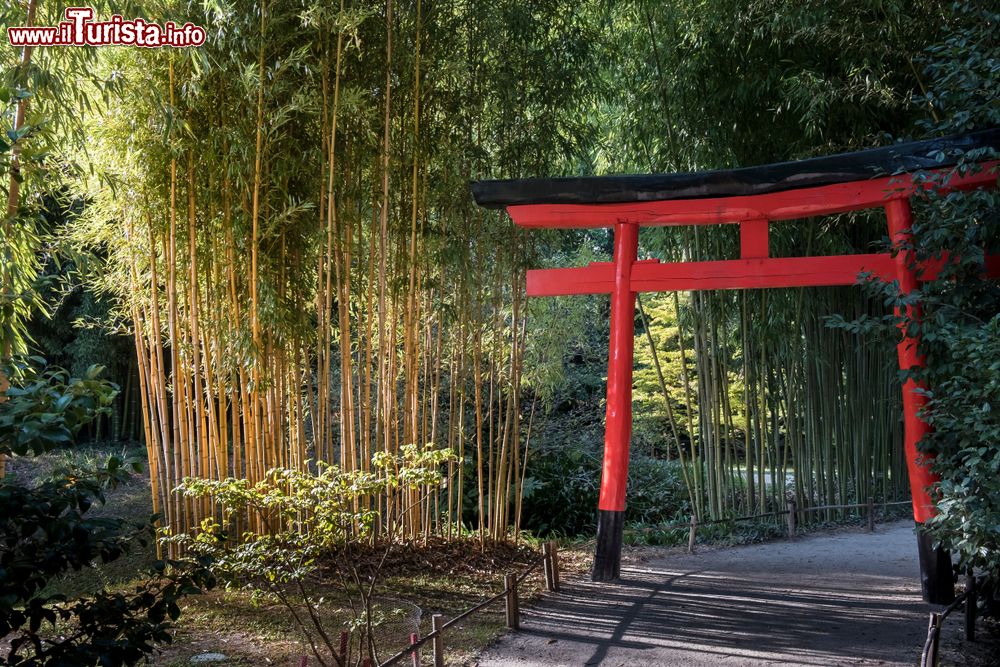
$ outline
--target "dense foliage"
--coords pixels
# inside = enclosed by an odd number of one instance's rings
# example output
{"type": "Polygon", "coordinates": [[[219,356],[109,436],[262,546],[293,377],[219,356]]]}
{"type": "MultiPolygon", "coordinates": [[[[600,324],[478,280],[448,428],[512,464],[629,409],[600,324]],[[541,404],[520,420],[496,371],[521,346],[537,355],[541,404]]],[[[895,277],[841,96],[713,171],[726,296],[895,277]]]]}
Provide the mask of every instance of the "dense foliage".
{"type": "MultiPolygon", "coordinates": [[[[925,284],[912,302],[924,310],[921,322],[904,322],[919,334],[928,369],[914,375],[929,386],[928,421],[935,430],[922,445],[936,455],[934,467],[941,476],[939,514],[930,524],[935,536],[959,555],[961,568],[983,569],[1000,587],[1000,334],[1000,284],[982,280],[985,256],[1000,254],[1000,194],[995,190],[929,196],[913,228],[913,245],[917,260],[947,256],[951,259],[936,280],[925,284]]],[[[944,41],[929,51],[925,60],[929,81],[924,101],[933,112],[923,127],[929,132],[950,133],[1000,125],[1000,106],[997,101],[1000,84],[1000,44],[995,37],[1000,27],[1000,13],[964,4],[958,22],[944,41]]],[[[968,162],[958,170],[979,169],[975,162],[1000,158],[996,151],[979,151],[961,156],[968,162]]]]}
{"type": "MultiPolygon", "coordinates": [[[[95,595],[73,598],[53,591],[51,585],[66,573],[117,560],[131,550],[143,547],[154,537],[153,516],[143,525],[133,526],[119,518],[90,516],[91,508],[106,503],[106,491],[127,479],[128,472],[120,458],[112,457],[95,471],[77,469],[57,470],[50,478],[30,483],[9,474],[0,480],[0,633],[8,643],[2,659],[4,665],[135,665],[154,651],[155,644],[170,641],[171,622],[179,616],[178,599],[211,584],[211,575],[201,565],[159,562],[156,571],[121,590],[100,590],[95,595]]],[[[71,378],[61,369],[33,373],[30,366],[21,364],[0,408],[0,455],[34,456],[71,444],[79,430],[109,407],[117,390],[113,385],[97,377],[101,369],[92,367],[85,378],[71,378]]]]}
{"type": "Polygon", "coordinates": [[[211,570],[229,587],[250,591],[253,600],[263,598],[276,601],[286,608],[320,665],[352,665],[341,651],[340,632],[346,628],[354,633],[351,653],[377,660],[375,630],[383,620],[372,607],[385,554],[403,533],[407,516],[421,507],[424,495],[444,482],[441,466],[455,457],[451,450],[405,446],[397,457],[380,452],[371,461],[371,471],[344,471],[335,466],[320,465],[316,473],[292,469],[272,469],[255,485],[241,478],[216,481],[186,478],[180,488],[186,498],[211,499],[222,512],[222,522],[206,518],[196,532],[172,537],[169,541],[185,545],[191,553],[211,560],[211,570]],[[316,580],[336,581],[339,594],[331,600],[314,590],[316,580]],[[341,615],[342,627],[331,621],[326,608],[332,605],[349,607],[350,613],[341,615]],[[403,504],[382,506],[381,499],[398,490],[403,504]],[[381,560],[367,558],[374,547],[383,549],[381,560]]]}
{"type": "MultiPolygon", "coordinates": [[[[958,570],[985,573],[994,585],[1000,583],[1000,477],[1000,412],[997,408],[1000,372],[1000,288],[995,281],[983,280],[985,256],[1000,252],[1000,198],[995,190],[944,193],[940,189],[953,177],[976,169],[998,157],[995,151],[981,150],[955,155],[960,165],[944,176],[927,175],[923,180],[929,190],[917,199],[911,241],[891,247],[896,252],[911,252],[912,268],[922,275],[924,263],[948,258],[939,274],[909,294],[900,291],[898,283],[873,283],[878,296],[900,314],[845,322],[839,317],[830,320],[834,326],[855,331],[880,330],[919,337],[919,350],[927,367],[906,369],[900,374],[919,383],[929,400],[922,414],[933,430],[920,444],[941,479],[935,490],[938,513],[926,526],[940,543],[959,555],[958,570]]],[[[927,75],[922,93],[916,99],[927,114],[912,128],[916,134],[934,136],[1000,125],[998,104],[1000,48],[995,40],[1000,14],[962,3],[954,7],[954,21],[940,43],[929,48],[919,61],[927,75]]]]}

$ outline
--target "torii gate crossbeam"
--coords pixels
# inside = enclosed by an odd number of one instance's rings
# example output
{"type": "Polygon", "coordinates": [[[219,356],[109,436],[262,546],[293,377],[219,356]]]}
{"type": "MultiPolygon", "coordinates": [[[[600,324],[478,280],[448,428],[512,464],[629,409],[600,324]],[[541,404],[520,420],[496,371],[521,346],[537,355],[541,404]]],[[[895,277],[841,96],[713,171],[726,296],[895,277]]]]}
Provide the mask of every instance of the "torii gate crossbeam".
{"type": "MultiPolygon", "coordinates": [[[[635,294],[648,291],[745,289],[856,284],[863,273],[898,282],[904,293],[914,290],[920,281],[934,278],[946,259],[915,266],[907,245],[912,219],[909,197],[933,186],[950,190],[996,187],[998,162],[983,163],[978,171],[952,175],[942,184],[941,179],[916,178],[909,173],[920,169],[947,175],[956,150],[1000,147],[1000,127],[961,136],[760,167],[688,174],[487,181],[473,183],[473,192],[479,205],[505,208],[515,224],[530,228],[577,228],[610,227],[614,229],[614,261],[594,263],[586,267],[534,270],[527,273],[527,295],[538,296],[608,293],[611,297],[610,331],[605,438],[593,580],[606,581],[619,577],[631,428],[635,294]],[[770,222],[882,208],[897,252],[854,255],[769,258],[768,230],[770,222]],[[734,224],[740,225],[740,258],[731,260],[665,263],[654,260],[637,260],[639,227],[646,226],[734,224]]],[[[929,468],[930,456],[919,454],[917,444],[929,430],[918,414],[925,400],[920,387],[909,380],[903,388],[904,444],[916,524],[922,524],[934,514],[934,502],[927,490],[937,480],[929,468]]],[[[946,603],[954,596],[950,554],[934,548],[927,535],[917,534],[923,595],[928,602],[946,603]]],[[[897,347],[900,369],[921,366],[916,340],[903,336],[897,347]]],[[[989,256],[983,271],[987,277],[1000,277],[1000,256],[989,256]]]]}

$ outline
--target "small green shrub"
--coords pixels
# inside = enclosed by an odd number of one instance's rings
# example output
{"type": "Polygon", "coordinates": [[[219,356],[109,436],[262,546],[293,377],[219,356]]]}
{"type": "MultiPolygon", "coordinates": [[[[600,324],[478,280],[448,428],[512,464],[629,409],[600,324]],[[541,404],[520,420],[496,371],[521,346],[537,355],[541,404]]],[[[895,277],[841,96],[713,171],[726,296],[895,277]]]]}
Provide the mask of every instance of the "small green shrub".
{"type": "Polygon", "coordinates": [[[229,586],[249,592],[253,599],[270,599],[284,606],[320,665],[346,665],[328,619],[320,611],[324,605],[346,601],[352,616],[345,628],[354,631],[359,640],[357,650],[374,659],[375,627],[391,619],[372,604],[381,565],[395,541],[400,538],[411,510],[418,507],[427,494],[443,482],[441,467],[455,458],[451,450],[412,446],[401,447],[398,456],[380,452],[373,457],[371,471],[344,471],[335,465],[318,464],[316,471],[275,468],[254,484],[244,479],[207,480],[187,477],[178,490],[189,498],[211,498],[221,510],[221,521],[206,519],[196,533],[177,535],[166,540],[184,546],[188,552],[211,561],[213,572],[229,586]],[[308,584],[310,579],[332,581],[345,600],[330,601],[308,584]],[[372,559],[372,548],[381,544],[383,556],[372,559]],[[255,527],[239,532],[238,525],[255,527]],[[392,498],[389,504],[379,499],[392,498]]]}
{"type": "MultiPolygon", "coordinates": [[[[525,483],[523,528],[542,534],[580,535],[594,532],[600,487],[601,463],[596,452],[589,452],[578,448],[559,451],[550,451],[537,456],[529,466],[529,477],[525,483]]],[[[633,455],[629,465],[629,477],[626,508],[626,522],[662,523],[685,518],[690,514],[690,505],[679,462],[638,455],[633,455]]]]}

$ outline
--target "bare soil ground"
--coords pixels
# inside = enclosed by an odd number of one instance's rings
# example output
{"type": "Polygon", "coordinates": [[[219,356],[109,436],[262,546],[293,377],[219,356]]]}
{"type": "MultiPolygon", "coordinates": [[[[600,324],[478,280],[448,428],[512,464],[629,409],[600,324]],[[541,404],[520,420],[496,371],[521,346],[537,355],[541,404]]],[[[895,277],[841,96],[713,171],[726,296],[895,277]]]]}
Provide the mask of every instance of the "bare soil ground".
{"type": "MultiPolygon", "coordinates": [[[[921,602],[912,522],[881,524],[873,534],[853,529],[731,549],[702,550],[692,555],[646,549],[624,563],[620,583],[594,584],[585,577],[568,578],[560,594],[547,594],[522,612],[522,631],[506,635],[479,657],[481,667],[615,665],[887,665],[911,666],[917,664],[926,635],[928,611],[939,609],[921,602]]],[[[948,619],[942,665],[1000,665],[1000,646],[986,637],[972,645],[962,645],[960,614],[948,619]]]]}
{"type": "MultiPolygon", "coordinates": [[[[437,612],[449,619],[501,590],[504,573],[519,573],[538,558],[538,552],[525,545],[496,544],[481,553],[478,541],[467,539],[453,542],[431,539],[427,545],[397,545],[386,559],[374,602],[377,614],[386,616],[375,634],[381,660],[406,646],[410,632],[429,633],[431,616],[437,612]]],[[[173,641],[149,662],[158,667],[183,667],[199,654],[220,653],[226,659],[212,664],[223,666],[264,667],[268,665],[297,666],[301,656],[311,653],[287,609],[271,602],[255,604],[246,593],[219,590],[185,599],[173,641]]],[[[477,652],[505,631],[502,604],[497,603],[449,629],[447,646],[449,665],[471,664],[477,652]]],[[[310,594],[325,601],[317,610],[334,638],[351,618],[344,606],[343,593],[334,583],[310,583],[310,594]]],[[[542,574],[537,568],[520,589],[525,600],[531,600],[543,590],[542,574]]],[[[432,665],[430,651],[424,650],[423,664],[432,665]]],[[[374,551],[366,556],[381,560],[381,555],[374,551]]],[[[308,665],[318,664],[310,657],[308,665]]]]}

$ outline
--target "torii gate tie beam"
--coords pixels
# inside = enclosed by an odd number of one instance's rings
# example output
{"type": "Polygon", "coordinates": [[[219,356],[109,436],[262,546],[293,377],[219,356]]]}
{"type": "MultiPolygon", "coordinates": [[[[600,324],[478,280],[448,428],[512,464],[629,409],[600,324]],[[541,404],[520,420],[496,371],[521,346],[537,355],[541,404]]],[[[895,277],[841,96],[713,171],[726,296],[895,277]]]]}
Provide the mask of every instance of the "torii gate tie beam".
{"type": "MultiPolygon", "coordinates": [[[[904,293],[914,290],[921,279],[932,279],[941,268],[940,260],[915,268],[906,244],[912,222],[909,196],[930,186],[927,181],[914,179],[909,172],[928,170],[944,176],[955,163],[955,152],[1000,147],[1000,127],[969,134],[806,160],[740,169],[686,174],[480,181],[471,185],[478,204],[506,210],[516,224],[530,228],[614,228],[614,261],[580,268],[534,270],[527,273],[527,295],[536,296],[607,293],[611,295],[610,331],[605,438],[593,580],[608,581],[619,577],[632,419],[632,383],[635,299],[639,291],[743,289],[843,285],[856,284],[862,272],[897,282],[904,293]],[[770,222],[878,208],[884,209],[896,253],[780,258],[769,258],[768,228],[770,222]],[[637,260],[639,227],[650,226],[740,224],[741,258],[733,260],[662,263],[656,260],[637,260]]],[[[904,443],[915,521],[920,526],[936,512],[928,489],[937,481],[930,469],[931,456],[919,454],[917,444],[929,430],[918,414],[925,401],[921,388],[909,380],[903,387],[904,443]]],[[[949,603],[955,593],[949,553],[934,547],[928,535],[917,532],[923,597],[933,603],[949,603]]],[[[976,173],[953,174],[940,187],[951,190],[996,187],[998,162],[985,162],[976,173]]],[[[901,370],[923,365],[916,342],[904,334],[897,347],[901,370]]],[[[984,275],[1000,278],[1000,256],[987,257],[984,275]]]]}

